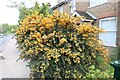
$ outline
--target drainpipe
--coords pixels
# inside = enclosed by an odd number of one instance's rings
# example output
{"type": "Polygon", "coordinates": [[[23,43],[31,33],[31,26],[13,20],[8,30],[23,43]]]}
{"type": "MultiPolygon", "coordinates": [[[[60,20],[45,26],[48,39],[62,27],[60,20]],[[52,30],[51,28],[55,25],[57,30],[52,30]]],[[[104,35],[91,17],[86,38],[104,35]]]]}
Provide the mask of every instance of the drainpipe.
{"type": "Polygon", "coordinates": [[[120,1],[118,2],[117,11],[117,31],[116,35],[117,33],[117,38],[116,43],[117,41],[118,54],[118,59],[120,59],[120,1]]]}

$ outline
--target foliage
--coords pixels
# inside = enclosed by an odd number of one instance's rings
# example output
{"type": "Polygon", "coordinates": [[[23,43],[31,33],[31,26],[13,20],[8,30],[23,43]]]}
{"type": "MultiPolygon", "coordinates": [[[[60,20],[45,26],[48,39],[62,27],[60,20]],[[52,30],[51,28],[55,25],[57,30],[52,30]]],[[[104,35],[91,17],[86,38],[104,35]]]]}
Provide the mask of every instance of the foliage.
{"type": "MultiPolygon", "coordinates": [[[[105,77],[105,76],[101,74],[104,73],[108,73],[106,74],[110,77],[109,78],[111,78],[113,77],[114,69],[110,64],[111,63],[104,63],[104,59],[100,56],[97,56],[96,59],[97,63],[97,67],[99,67],[96,69],[100,69],[101,75],[99,76],[104,76],[104,79],[105,77]]],[[[107,79],[108,77],[106,77],[107,79]]],[[[95,70],[95,69],[94,68],[94,70],[95,70]]]]}
{"type": "Polygon", "coordinates": [[[48,4],[46,4],[42,3],[42,6],[38,6],[40,5],[36,2],[33,7],[29,8],[25,7],[25,5],[21,6],[20,6],[19,10],[20,14],[19,15],[19,19],[22,20],[26,17],[24,16],[30,15],[35,12],[37,11],[37,12],[41,13],[46,16],[49,14],[49,9],[48,4]]]}
{"type": "MultiPolygon", "coordinates": [[[[101,71],[103,70],[97,69],[96,70],[94,65],[93,65],[88,68],[89,70],[90,71],[86,73],[86,77],[83,78],[92,78],[94,79],[93,80],[95,79],[93,78],[109,78],[113,78],[113,74],[115,73],[111,73],[107,70],[101,71]]],[[[92,79],[91,79],[91,80],[92,80],[92,79]]]]}
{"type": "Polygon", "coordinates": [[[6,32],[10,30],[8,29],[10,29],[8,24],[2,24],[2,28],[4,33],[8,33],[6,32]]]}
{"type": "Polygon", "coordinates": [[[19,51],[21,52],[20,59],[27,60],[25,61],[30,61],[28,66],[30,67],[32,77],[39,78],[81,78],[84,76],[86,76],[86,72],[90,72],[89,71],[88,67],[97,63],[95,59],[97,55],[98,56],[101,56],[106,62],[108,61],[107,56],[107,50],[104,46],[103,48],[101,41],[97,38],[97,35],[101,32],[103,32],[103,30],[89,24],[81,23],[80,25],[76,25],[76,21],[77,23],[81,18],[75,17],[77,18],[72,17],[65,13],[59,13],[58,11],[54,11],[53,15],[47,15],[46,17],[41,14],[38,13],[40,12],[36,12],[33,14],[28,16],[22,21],[21,21],[18,29],[16,32],[16,37],[19,51]]]}
{"type": "Polygon", "coordinates": [[[3,29],[1,24],[0,26],[0,33],[4,32],[3,31],[2,29],[3,29]]]}
{"type": "Polygon", "coordinates": [[[17,30],[18,26],[19,25],[9,25],[10,29],[10,31],[8,32],[13,33],[17,30]]]}
{"type": "Polygon", "coordinates": [[[40,13],[38,14],[43,14],[44,16],[48,16],[47,15],[52,13],[52,11],[49,6],[49,3],[47,4],[42,3],[41,7],[37,1],[34,3],[29,0],[26,2],[30,2],[28,3],[33,4],[32,6],[28,8],[25,2],[21,2],[19,3],[14,1],[14,2],[10,0],[9,0],[12,4],[6,7],[15,8],[17,8],[18,9],[20,13],[19,14],[19,20],[22,21],[26,16],[31,15],[31,14],[36,12],[36,11],[40,13]]]}
{"type": "Polygon", "coordinates": [[[0,26],[0,33],[6,34],[15,32],[18,26],[16,25],[3,24],[1,25],[0,26]]]}

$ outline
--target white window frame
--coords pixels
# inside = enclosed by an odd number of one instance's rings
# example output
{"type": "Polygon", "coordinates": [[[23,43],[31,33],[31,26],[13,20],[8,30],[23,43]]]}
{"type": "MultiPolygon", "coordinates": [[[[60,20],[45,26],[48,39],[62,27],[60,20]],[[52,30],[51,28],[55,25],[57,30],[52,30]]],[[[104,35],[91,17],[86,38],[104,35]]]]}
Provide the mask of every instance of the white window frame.
{"type": "Polygon", "coordinates": [[[99,5],[103,4],[108,2],[108,0],[107,0],[103,2],[101,1],[103,0],[90,0],[90,6],[87,8],[89,8],[99,5]],[[92,5],[93,1],[94,2],[97,1],[99,1],[95,3],[97,4],[92,5]]]}
{"type": "Polygon", "coordinates": [[[59,11],[62,12],[64,11],[64,9],[62,5],[60,8],[59,6],[59,11]]]}
{"type": "MultiPolygon", "coordinates": [[[[115,19],[116,21],[116,27],[115,25],[116,30],[107,30],[109,31],[106,30],[105,32],[116,32],[116,34],[115,38],[118,38],[117,37],[117,17],[111,17],[107,18],[101,19],[99,21],[99,27],[102,28],[102,23],[101,22],[106,20],[110,20],[115,19]]],[[[112,45],[108,45],[102,44],[106,46],[116,47],[116,39],[115,40],[115,45],[110,46],[112,45]]],[[[99,33],[99,37],[100,39],[100,35],[99,33]]]]}
{"type": "Polygon", "coordinates": [[[70,7],[70,12],[73,13],[76,9],[76,0],[71,0],[70,7]]]}
{"type": "Polygon", "coordinates": [[[64,1],[66,0],[59,0],[59,4],[60,3],[64,1]]]}

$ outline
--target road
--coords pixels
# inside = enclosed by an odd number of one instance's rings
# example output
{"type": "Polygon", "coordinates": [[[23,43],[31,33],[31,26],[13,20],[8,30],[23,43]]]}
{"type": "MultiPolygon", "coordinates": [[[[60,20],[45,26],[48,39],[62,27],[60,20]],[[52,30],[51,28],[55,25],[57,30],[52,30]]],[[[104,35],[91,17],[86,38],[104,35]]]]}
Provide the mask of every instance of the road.
{"type": "Polygon", "coordinates": [[[2,37],[4,38],[0,38],[0,51],[3,51],[8,43],[10,39],[11,39],[14,34],[11,34],[7,35],[2,37]]]}

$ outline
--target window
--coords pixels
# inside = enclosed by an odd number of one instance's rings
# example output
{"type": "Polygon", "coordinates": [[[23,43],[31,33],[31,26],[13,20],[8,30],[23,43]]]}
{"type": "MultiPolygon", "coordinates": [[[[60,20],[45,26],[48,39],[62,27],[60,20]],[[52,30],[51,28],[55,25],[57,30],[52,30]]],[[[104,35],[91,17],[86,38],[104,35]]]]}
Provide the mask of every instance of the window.
{"type": "Polygon", "coordinates": [[[103,41],[104,45],[109,46],[114,46],[115,48],[116,44],[116,38],[117,24],[116,17],[109,17],[111,18],[106,18],[102,19],[98,22],[100,22],[100,28],[102,28],[106,31],[104,33],[100,33],[99,36],[99,38],[103,41]]]}
{"type": "Polygon", "coordinates": [[[107,2],[107,0],[90,0],[90,7],[96,6],[97,5],[102,4],[107,2]]]}
{"type": "Polygon", "coordinates": [[[74,11],[75,9],[76,11],[76,1],[74,0],[72,0],[70,4],[70,12],[73,13],[74,11]]]}
{"type": "Polygon", "coordinates": [[[63,12],[63,7],[60,7],[59,10],[61,12],[63,12]]]}
{"type": "Polygon", "coordinates": [[[64,1],[66,0],[58,0],[59,4],[60,3],[64,1]]]}

